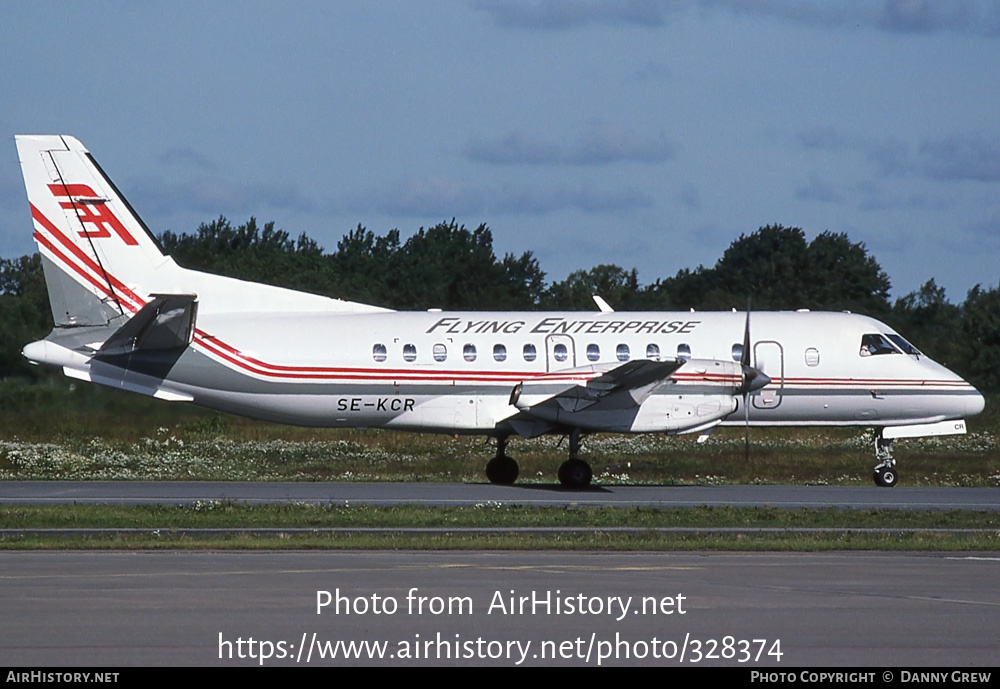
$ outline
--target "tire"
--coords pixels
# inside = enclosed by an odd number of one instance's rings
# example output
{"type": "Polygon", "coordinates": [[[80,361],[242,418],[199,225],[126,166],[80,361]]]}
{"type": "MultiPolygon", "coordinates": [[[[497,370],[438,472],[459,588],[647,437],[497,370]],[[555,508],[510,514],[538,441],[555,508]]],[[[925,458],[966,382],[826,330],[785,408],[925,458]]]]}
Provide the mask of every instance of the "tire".
{"type": "Polygon", "coordinates": [[[519,474],[519,467],[516,461],[505,455],[492,458],[486,465],[486,476],[491,484],[500,485],[512,485],[516,480],[519,474]]]}
{"type": "Polygon", "coordinates": [[[898,481],[898,474],[894,467],[881,467],[876,469],[873,476],[875,484],[880,487],[886,487],[890,488],[895,486],[898,481]]]}
{"type": "Polygon", "coordinates": [[[569,459],[560,466],[558,472],[558,476],[560,483],[563,487],[576,489],[589,487],[592,479],[592,470],[588,463],[582,460],[576,459],[569,459]]]}

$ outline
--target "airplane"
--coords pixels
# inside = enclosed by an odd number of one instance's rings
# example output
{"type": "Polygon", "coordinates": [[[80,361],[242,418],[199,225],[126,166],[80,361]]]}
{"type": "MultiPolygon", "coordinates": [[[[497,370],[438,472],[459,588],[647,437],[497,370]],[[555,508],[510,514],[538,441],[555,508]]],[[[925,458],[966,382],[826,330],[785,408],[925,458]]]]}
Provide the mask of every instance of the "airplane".
{"type": "Polygon", "coordinates": [[[560,484],[580,489],[592,483],[592,468],[580,455],[582,436],[593,433],[709,433],[718,426],[854,426],[876,427],[874,482],[888,488],[899,481],[890,443],[897,438],[965,433],[965,418],[983,411],[985,399],[969,382],[927,357],[887,325],[866,316],[843,312],[616,312],[599,296],[597,312],[403,312],[185,269],[174,262],[85,147],[72,136],[15,137],[55,325],[48,337],[24,346],[23,355],[33,363],[59,367],[69,377],[174,402],[186,402],[255,419],[306,426],[386,429],[489,436],[497,449],[485,468],[490,483],[513,484],[519,475],[518,463],[505,452],[510,438],[560,434],[570,437],[568,458],[558,468],[560,484]]]}

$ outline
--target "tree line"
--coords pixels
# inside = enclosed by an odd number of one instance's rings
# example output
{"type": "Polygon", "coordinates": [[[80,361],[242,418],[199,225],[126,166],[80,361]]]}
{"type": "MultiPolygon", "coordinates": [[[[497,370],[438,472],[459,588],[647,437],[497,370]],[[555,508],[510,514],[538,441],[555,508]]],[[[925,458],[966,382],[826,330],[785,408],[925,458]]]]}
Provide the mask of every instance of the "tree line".
{"type": "MultiPolygon", "coordinates": [[[[973,287],[961,304],[953,304],[932,278],[918,290],[890,302],[890,279],[862,243],[852,243],[846,234],[825,232],[808,242],[802,229],[771,224],[735,239],[713,266],[679,270],[678,274],[641,285],[636,271],[607,263],[571,273],[565,280],[550,282],[531,252],[496,256],[491,232],[485,224],[471,231],[453,220],[419,230],[403,242],[397,229],[378,236],[360,225],[345,235],[329,253],[304,234],[295,239],[270,221],[262,226],[253,218],[235,227],[222,216],[190,233],[163,232],[158,238],[165,251],[184,267],[397,309],[494,310],[595,310],[592,295],[599,294],[617,310],[708,310],[746,308],[748,300],[754,310],[848,310],[884,320],[931,357],[959,373],[983,390],[1000,391],[1000,288],[973,287]]],[[[0,261],[0,377],[33,375],[19,353],[25,343],[44,337],[53,326],[38,254],[0,261]]]]}

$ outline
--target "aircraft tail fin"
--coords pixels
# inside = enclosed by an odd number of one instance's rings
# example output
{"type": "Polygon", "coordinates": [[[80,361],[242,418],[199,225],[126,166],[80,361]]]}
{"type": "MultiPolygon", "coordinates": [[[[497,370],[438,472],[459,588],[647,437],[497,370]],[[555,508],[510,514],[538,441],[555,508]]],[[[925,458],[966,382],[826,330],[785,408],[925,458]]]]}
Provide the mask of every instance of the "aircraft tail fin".
{"type": "Polygon", "coordinates": [[[143,294],[150,292],[166,273],[176,273],[180,270],[162,251],[156,239],[87,150],[77,139],[67,136],[17,136],[16,141],[34,225],[34,237],[41,256],[55,324],[62,327],[106,325],[136,312],[146,303],[143,294]]]}
{"type": "Polygon", "coordinates": [[[121,321],[133,316],[156,294],[196,294],[201,313],[292,312],[331,312],[342,313],[381,312],[387,309],[182,268],[164,253],[155,237],[84,146],[76,138],[60,135],[15,137],[34,224],[34,237],[41,255],[54,321],[57,327],[121,325],[121,321]]]}

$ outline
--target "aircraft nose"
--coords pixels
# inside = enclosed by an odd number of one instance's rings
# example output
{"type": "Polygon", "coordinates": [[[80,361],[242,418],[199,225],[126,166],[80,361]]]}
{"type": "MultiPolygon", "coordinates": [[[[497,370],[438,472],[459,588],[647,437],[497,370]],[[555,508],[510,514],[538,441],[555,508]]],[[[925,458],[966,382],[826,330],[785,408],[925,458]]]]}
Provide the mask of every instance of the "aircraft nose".
{"type": "Polygon", "coordinates": [[[985,397],[974,388],[974,394],[968,396],[966,404],[966,416],[973,416],[982,412],[985,407],[985,397]]]}

